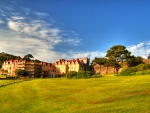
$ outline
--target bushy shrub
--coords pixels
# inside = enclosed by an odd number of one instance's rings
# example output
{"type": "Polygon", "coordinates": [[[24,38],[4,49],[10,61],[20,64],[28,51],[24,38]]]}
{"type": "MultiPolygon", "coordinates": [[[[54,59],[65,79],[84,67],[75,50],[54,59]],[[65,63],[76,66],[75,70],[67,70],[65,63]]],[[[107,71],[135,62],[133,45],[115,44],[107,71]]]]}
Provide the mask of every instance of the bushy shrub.
{"type": "Polygon", "coordinates": [[[134,74],[137,70],[136,67],[130,67],[123,69],[119,74],[119,75],[126,76],[130,76],[134,74]]]}
{"type": "Polygon", "coordinates": [[[150,74],[150,69],[145,71],[147,72],[145,73],[150,74]]]}
{"type": "Polygon", "coordinates": [[[143,66],[143,70],[147,70],[150,69],[150,64],[144,64],[143,66]]]}
{"type": "Polygon", "coordinates": [[[92,74],[91,71],[80,71],[78,72],[74,71],[70,71],[72,72],[68,72],[66,75],[66,77],[70,79],[74,78],[78,79],[83,78],[91,78],[92,74]]]}
{"type": "Polygon", "coordinates": [[[66,77],[66,74],[62,74],[61,77],[66,77]]]}
{"type": "Polygon", "coordinates": [[[86,71],[85,78],[91,78],[92,74],[92,72],[90,71],[86,71]]]}
{"type": "Polygon", "coordinates": [[[150,74],[150,64],[140,64],[134,67],[129,67],[122,70],[117,76],[126,76],[137,75],[141,75],[150,74]]]}
{"type": "Polygon", "coordinates": [[[77,74],[77,72],[75,71],[71,71],[67,73],[66,76],[68,79],[72,79],[73,77],[76,78],[77,74]]]}
{"type": "Polygon", "coordinates": [[[139,71],[134,74],[138,75],[143,75],[150,74],[150,68],[149,70],[139,71]]]}
{"type": "Polygon", "coordinates": [[[143,71],[144,69],[143,68],[145,64],[140,64],[136,66],[137,71],[143,71]]]}
{"type": "Polygon", "coordinates": [[[137,71],[141,71],[150,69],[150,64],[140,64],[136,66],[137,70],[137,71]]]}
{"type": "Polygon", "coordinates": [[[103,76],[99,74],[101,73],[97,73],[94,75],[92,75],[92,78],[98,78],[103,76]]]}
{"type": "Polygon", "coordinates": [[[91,78],[92,75],[91,71],[80,71],[78,72],[77,73],[77,78],[76,76],[77,79],[82,78],[91,78]]]}
{"type": "Polygon", "coordinates": [[[15,75],[16,73],[17,77],[22,76],[27,76],[27,71],[26,70],[18,69],[15,71],[15,75]]]}
{"type": "Polygon", "coordinates": [[[86,72],[84,71],[81,71],[77,72],[77,79],[81,78],[85,78],[85,76],[86,72]]]}
{"type": "Polygon", "coordinates": [[[138,75],[145,75],[147,73],[144,71],[139,71],[134,74],[138,75]]]}

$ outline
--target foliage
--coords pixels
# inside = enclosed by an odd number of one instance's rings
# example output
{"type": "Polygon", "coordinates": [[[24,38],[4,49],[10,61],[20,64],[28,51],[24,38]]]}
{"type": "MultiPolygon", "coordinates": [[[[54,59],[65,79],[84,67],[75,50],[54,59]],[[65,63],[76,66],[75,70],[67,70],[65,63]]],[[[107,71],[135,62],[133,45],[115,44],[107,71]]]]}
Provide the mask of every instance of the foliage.
{"type": "Polygon", "coordinates": [[[77,73],[76,79],[77,77],[77,79],[82,78],[90,78],[92,75],[91,71],[80,71],[78,72],[77,73]]]}
{"type": "Polygon", "coordinates": [[[27,76],[27,71],[26,70],[18,69],[15,71],[15,74],[18,76],[27,76]]]}
{"type": "Polygon", "coordinates": [[[143,66],[143,70],[145,70],[150,69],[150,64],[144,64],[143,66]]]}
{"type": "Polygon", "coordinates": [[[67,73],[66,76],[68,79],[77,78],[75,79],[86,78],[91,78],[92,74],[91,71],[81,71],[77,72],[75,71],[71,71],[67,73]]]}
{"type": "Polygon", "coordinates": [[[116,45],[112,47],[107,51],[106,58],[107,56],[108,60],[109,64],[115,68],[117,73],[118,73],[119,70],[121,66],[120,63],[129,59],[131,52],[128,51],[125,46],[121,45],[116,45]]]}
{"type": "Polygon", "coordinates": [[[134,67],[138,68],[137,69],[137,71],[143,71],[143,68],[145,64],[140,64],[134,67]]]}
{"type": "Polygon", "coordinates": [[[66,77],[67,75],[66,74],[62,74],[61,77],[66,77]]]}
{"type": "Polygon", "coordinates": [[[92,75],[92,78],[98,78],[103,76],[99,74],[101,73],[97,73],[94,75],[92,75]]]}
{"type": "Polygon", "coordinates": [[[134,75],[137,70],[137,68],[135,67],[128,67],[124,69],[119,73],[119,75],[126,76],[134,75]]]}
{"type": "Polygon", "coordinates": [[[76,78],[77,74],[77,72],[75,71],[71,71],[67,73],[66,76],[68,79],[72,79],[73,77],[76,78]]]}
{"type": "Polygon", "coordinates": [[[77,72],[77,78],[76,76],[77,79],[81,78],[85,78],[85,76],[86,72],[84,71],[81,71],[77,72]]]}
{"type": "Polygon", "coordinates": [[[37,63],[41,63],[41,61],[37,59],[35,59],[34,62],[37,63]]]}
{"type": "Polygon", "coordinates": [[[0,52],[0,67],[1,69],[3,62],[4,64],[4,61],[11,59],[15,59],[20,58],[20,56],[16,56],[2,52],[1,54],[0,52]]]}
{"type": "Polygon", "coordinates": [[[143,63],[142,58],[143,57],[137,56],[137,57],[133,55],[132,57],[131,55],[127,61],[128,68],[129,67],[133,67],[138,65],[142,63],[143,63]]]}
{"type": "Polygon", "coordinates": [[[126,60],[130,57],[131,52],[128,51],[125,46],[121,45],[116,45],[112,47],[107,51],[106,57],[110,58],[114,58],[116,62],[117,61],[118,62],[126,60]]]}
{"type": "Polygon", "coordinates": [[[86,71],[85,78],[91,78],[92,74],[92,72],[90,71],[86,71]]]}
{"type": "Polygon", "coordinates": [[[92,62],[92,65],[99,64],[100,65],[104,65],[107,59],[108,58],[103,57],[97,58],[96,56],[95,58],[92,62]]]}
{"type": "Polygon", "coordinates": [[[122,70],[118,75],[123,76],[137,75],[140,75],[149,74],[150,66],[150,64],[140,64],[134,67],[128,67],[122,70]]]}
{"type": "Polygon", "coordinates": [[[136,75],[143,75],[150,74],[150,69],[148,70],[140,71],[136,72],[136,75]]]}
{"type": "Polygon", "coordinates": [[[34,57],[30,54],[28,54],[24,56],[23,59],[27,61],[30,61],[32,57],[33,59],[34,57]]]}

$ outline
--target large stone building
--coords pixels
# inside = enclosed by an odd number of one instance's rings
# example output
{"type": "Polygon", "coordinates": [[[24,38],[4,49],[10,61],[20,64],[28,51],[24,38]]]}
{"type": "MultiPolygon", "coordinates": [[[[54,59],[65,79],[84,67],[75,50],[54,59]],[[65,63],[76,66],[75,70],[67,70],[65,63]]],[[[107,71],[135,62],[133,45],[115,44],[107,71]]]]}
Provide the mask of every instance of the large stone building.
{"type": "Polygon", "coordinates": [[[12,76],[15,76],[15,71],[17,68],[18,63],[18,59],[16,60],[8,60],[3,63],[1,71],[2,70],[4,70],[0,73],[10,75],[12,76]]]}
{"type": "Polygon", "coordinates": [[[38,78],[41,77],[58,77],[70,71],[76,71],[76,72],[85,70],[85,71],[89,69],[89,59],[87,58],[81,58],[77,59],[74,59],[70,60],[60,59],[56,61],[56,62],[52,64],[53,63],[42,62],[38,63],[33,60],[29,61],[16,59],[14,60],[8,60],[4,62],[2,66],[3,74],[7,74],[7,76],[11,76],[13,77],[17,76],[15,74],[16,69],[20,69],[28,71],[27,72],[28,76],[33,78],[34,77],[38,78]]]}
{"type": "Polygon", "coordinates": [[[60,59],[55,62],[55,66],[57,70],[57,71],[60,75],[71,71],[77,71],[75,72],[81,71],[85,71],[89,70],[89,59],[87,58],[78,58],[76,59],[69,60],[61,59],[60,59]]]}
{"type": "Polygon", "coordinates": [[[37,63],[31,60],[32,61],[20,60],[19,60],[17,64],[16,69],[19,69],[26,70],[29,77],[40,77],[42,71],[41,66],[41,64],[39,63],[37,63]]]}

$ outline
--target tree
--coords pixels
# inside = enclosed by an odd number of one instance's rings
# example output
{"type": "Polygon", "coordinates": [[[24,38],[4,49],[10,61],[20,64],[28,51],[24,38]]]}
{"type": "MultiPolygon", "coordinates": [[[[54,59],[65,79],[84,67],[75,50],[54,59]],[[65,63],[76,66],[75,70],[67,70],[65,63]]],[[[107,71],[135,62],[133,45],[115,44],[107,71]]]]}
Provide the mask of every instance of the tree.
{"type": "Polygon", "coordinates": [[[144,62],[142,60],[143,58],[139,56],[137,56],[137,57],[133,55],[132,57],[131,55],[127,62],[128,67],[133,67],[138,65],[144,62]]]}
{"type": "Polygon", "coordinates": [[[41,61],[37,59],[35,59],[34,62],[37,63],[41,63],[41,61]]]}
{"type": "Polygon", "coordinates": [[[18,76],[27,76],[27,71],[26,70],[18,69],[15,71],[15,74],[18,76]]]}
{"type": "Polygon", "coordinates": [[[28,55],[25,55],[23,59],[27,61],[30,61],[32,57],[33,59],[34,57],[30,54],[26,54],[28,55]]]}
{"type": "Polygon", "coordinates": [[[111,61],[109,61],[111,65],[112,66],[116,69],[116,73],[118,73],[119,69],[121,68],[121,64],[123,61],[127,61],[130,57],[131,52],[128,51],[125,46],[121,45],[116,45],[112,47],[107,51],[106,57],[111,61]]]}
{"type": "Polygon", "coordinates": [[[94,65],[99,64],[100,66],[99,72],[101,72],[101,65],[104,65],[106,62],[107,58],[101,57],[100,58],[94,57],[96,58],[92,61],[92,65],[94,65]]]}

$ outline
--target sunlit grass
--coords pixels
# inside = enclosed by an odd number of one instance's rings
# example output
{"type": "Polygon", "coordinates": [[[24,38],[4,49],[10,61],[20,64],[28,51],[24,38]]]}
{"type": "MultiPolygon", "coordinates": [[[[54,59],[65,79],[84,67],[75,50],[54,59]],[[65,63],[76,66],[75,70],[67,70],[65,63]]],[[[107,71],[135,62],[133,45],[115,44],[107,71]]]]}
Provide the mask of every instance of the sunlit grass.
{"type": "Polygon", "coordinates": [[[11,80],[0,80],[0,83],[3,83],[9,81],[11,80]]]}
{"type": "Polygon", "coordinates": [[[0,75],[0,78],[6,78],[6,75],[0,75]]]}
{"type": "Polygon", "coordinates": [[[110,75],[106,75],[100,78],[82,79],[68,79],[64,78],[50,79],[38,79],[30,81],[26,81],[19,83],[9,85],[5,87],[0,87],[0,98],[1,108],[0,112],[3,113],[31,113],[88,113],[141,113],[150,112],[150,75],[138,76],[118,77],[110,75]]]}

